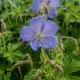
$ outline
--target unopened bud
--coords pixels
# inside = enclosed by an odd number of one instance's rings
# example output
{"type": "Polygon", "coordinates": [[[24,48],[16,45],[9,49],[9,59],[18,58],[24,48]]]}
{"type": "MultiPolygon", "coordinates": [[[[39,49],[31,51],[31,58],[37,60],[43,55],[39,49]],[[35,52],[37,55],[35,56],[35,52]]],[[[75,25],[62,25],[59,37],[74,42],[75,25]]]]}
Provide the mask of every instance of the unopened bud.
{"type": "Polygon", "coordinates": [[[64,46],[62,42],[60,46],[62,50],[64,50],[64,46]]]}
{"type": "Polygon", "coordinates": [[[2,31],[6,31],[7,29],[6,23],[2,20],[1,21],[1,29],[2,31]]]}
{"type": "Polygon", "coordinates": [[[19,14],[19,19],[22,23],[23,21],[23,19],[21,14],[19,14]]]}

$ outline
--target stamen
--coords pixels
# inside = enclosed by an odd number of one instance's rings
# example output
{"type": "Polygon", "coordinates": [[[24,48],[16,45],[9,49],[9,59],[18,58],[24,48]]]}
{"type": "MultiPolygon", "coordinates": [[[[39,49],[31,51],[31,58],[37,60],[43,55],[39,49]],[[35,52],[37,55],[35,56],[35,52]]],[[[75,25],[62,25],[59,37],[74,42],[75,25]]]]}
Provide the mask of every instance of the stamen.
{"type": "Polygon", "coordinates": [[[49,3],[50,5],[50,0],[49,0],[46,2],[42,1],[41,4],[40,9],[40,13],[43,13],[44,15],[49,13],[50,7],[49,3]]]}
{"type": "Polygon", "coordinates": [[[43,37],[43,33],[41,32],[38,34],[37,33],[35,37],[39,42],[43,37]]]}

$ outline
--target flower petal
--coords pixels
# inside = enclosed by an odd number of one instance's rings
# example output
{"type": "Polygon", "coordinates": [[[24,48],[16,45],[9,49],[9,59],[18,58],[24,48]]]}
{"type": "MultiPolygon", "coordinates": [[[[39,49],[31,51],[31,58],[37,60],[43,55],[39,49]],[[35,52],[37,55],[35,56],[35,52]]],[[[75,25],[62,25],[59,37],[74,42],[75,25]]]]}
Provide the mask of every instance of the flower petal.
{"type": "Polygon", "coordinates": [[[34,0],[30,8],[34,11],[38,11],[40,7],[41,3],[41,0],[34,0]]]}
{"type": "Polygon", "coordinates": [[[50,6],[54,8],[56,8],[60,6],[60,0],[51,0],[50,2],[50,6]]]}
{"type": "Polygon", "coordinates": [[[22,28],[20,34],[20,38],[24,41],[30,41],[34,39],[35,32],[29,27],[25,26],[23,27],[22,28]]]}
{"type": "Polygon", "coordinates": [[[36,33],[42,32],[40,31],[43,29],[44,19],[42,16],[38,16],[31,19],[33,20],[30,21],[30,25],[34,30],[36,33]]]}
{"type": "Polygon", "coordinates": [[[57,23],[52,22],[54,21],[46,20],[44,25],[43,34],[46,35],[53,35],[57,32],[58,28],[56,24],[57,23]]]}
{"type": "Polygon", "coordinates": [[[42,42],[42,47],[47,48],[51,48],[55,47],[55,46],[58,42],[58,41],[57,37],[53,36],[46,36],[43,38],[41,44],[42,42]]]}
{"type": "Polygon", "coordinates": [[[35,38],[34,40],[30,42],[30,45],[32,49],[36,51],[36,49],[37,51],[40,46],[41,46],[40,42],[38,42],[35,38]]]}
{"type": "Polygon", "coordinates": [[[44,22],[44,18],[42,16],[38,16],[33,18],[30,20],[30,25],[34,25],[44,22]]]}
{"type": "Polygon", "coordinates": [[[56,16],[57,12],[55,8],[50,8],[49,12],[47,16],[50,18],[54,18],[56,16]]]}
{"type": "Polygon", "coordinates": [[[52,0],[42,0],[40,1],[46,2],[50,2],[52,0]]]}

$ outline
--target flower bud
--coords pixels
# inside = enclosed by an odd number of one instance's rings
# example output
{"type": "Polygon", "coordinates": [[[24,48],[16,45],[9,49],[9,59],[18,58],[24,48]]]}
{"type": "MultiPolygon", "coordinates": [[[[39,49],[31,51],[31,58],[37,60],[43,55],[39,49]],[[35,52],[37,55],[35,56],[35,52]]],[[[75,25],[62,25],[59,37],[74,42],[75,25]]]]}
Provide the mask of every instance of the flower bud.
{"type": "Polygon", "coordinates": [[[21,14],[19,14],[19,19],[22,23],[23,21],[23,19],[21,14]]]}
{"type": "Polygon", "coordinates": [[[1,29],[2,31],[6,31],[7,29],[6,23],[2,20],[1,21],[1,29]]]}

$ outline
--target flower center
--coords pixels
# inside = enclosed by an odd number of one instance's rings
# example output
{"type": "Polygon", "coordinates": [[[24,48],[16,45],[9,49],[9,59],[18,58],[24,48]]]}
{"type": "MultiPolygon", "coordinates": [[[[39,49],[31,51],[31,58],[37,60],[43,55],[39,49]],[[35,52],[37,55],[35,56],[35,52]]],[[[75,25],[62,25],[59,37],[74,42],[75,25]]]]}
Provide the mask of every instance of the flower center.
{"type": "Polygon", "coordinates": [[[40,11],[40,12],[44,14],[48,14],[48,13],[50,9],[50,5],[48,4],[50,4],[50,0],[46,1],[48,2],[42,2],[44,1],[41,2],[40,11]]]}
{"type": "Polygon", "coordinates": [[[51,1],[52,0],[47,0],[46,4],[49,5],[51,1]]]}
{"type": "Polygon", "coordinates": [[[41,40],[43,37],[44,36],[42,32],[38,33],[40,34],[36,34],[35,38],[37,39],[35,40],[41,41],[41,40]]]}

